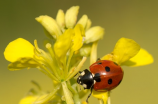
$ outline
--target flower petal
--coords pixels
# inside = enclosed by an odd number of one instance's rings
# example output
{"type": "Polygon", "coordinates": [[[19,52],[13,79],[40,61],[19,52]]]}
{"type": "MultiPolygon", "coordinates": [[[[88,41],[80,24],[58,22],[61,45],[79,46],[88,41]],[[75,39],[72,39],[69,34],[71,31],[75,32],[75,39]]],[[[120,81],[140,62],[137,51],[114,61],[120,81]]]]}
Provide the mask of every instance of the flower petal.
{"type": "Polygon", "coordinates": [[[4,54],[5,59],[11,62],[13,62],[19,59],[20,58],[24,57],[28,57],[33,58],[34,52],[34,46],[28,41],[22,38],[19,38],[9,43],[5,49],[4,54]]]}
{"type": "MultiPolygon", "coordinates": [[[[20,100],[19,104],[40,104],[35,102],[35,101],[40,100],[46,97],[47,95],[48,94],[44,94],[42,95],[35,95],[37,96],[33,95],[35,96],[31,95],[27,96],[20,100]]],[[[47,103],[43,103],[46,104],[51,104],[49,102],[47,103]]]]}
{"type": "Polygon", "coordinates": [[[35,102],[38,97],[39,96],[37,96],[28,96],[20,100],[19,104],[33,104],[34,100],[35,102]]]}
{"type": "Polygon", "coordinates": [[[85,30],[87,24],[88,18],[88,16],[87,15],[83,15],[80,19],[77,24],[81,24],[85,30]]]}
{"type": "Polygon", "coordinates": [[[102,57],[101,60],[109,60],[113,61],[113,56],[115,56],[111,53],[109,54],[108,54],[102,57]]]}
{"type": "Polygon", "coordinates": [[[62,36],[61,34],[55,43],[54,46],[54,51],[58,58],[63,59],[66,55],[67,52],[70,48],[72,44],[72,37],[74,34],[74,33],[73,29],[67,29],[62,36]]]}
{"type": "Polygon", "coordinates": [[[112,60],[120,65],[124,62],[128,60],[134,56],[139,52],[140,48],[139,44],[137,44],[134,40],[126,38],[123,38],[119,39],[114,48],[113,52],[111,54],[113,55],[113,59],[112,60]]]}
{"type": "Polygon", "coordinates": [[[139,52],[133,57],[129,60],[124,62],[125,63],[120,64],[123,65],[129,66],[133,67],[146,65],[150,64],[154,62],[154,60],[151,54],[146,51],[146,50],[141,48],[139,52]]]}
{"type": "Polygon", "coordinates": [[[88,30],[90,28],[92,23],[90,19],[88,19],[87,22],[85,29],[86,30],[88,30]]]}
{"type": "MultiPolygon", "coordinates": [[[[41,15],[43,16],[40,16],[36,18],[35,18],[38,22],[42,24],[42,25],[55,40],[59,35],[63,34],[62,33],[58,25],[54,19],[49,16],[45,15],[41,15]]],[[[48,37],[50,37],[49,35],[48,37]]]]}
{"type": "Polygon", "coordinates": [[[87,31],[85,35],[86,35],[85,40],[84,42],[87,43],[93,42],[98,40],[102,38],[104,34],[104,29],[103,28],[99,26],[94,26],[96,27],[93,27],[87,30],[87,31]]]}
{"type": "Polygon", "coordinates": [[[85,36],[85,32],[83,26],[81,24],[77,24],[74,29],[75,35],[73,37],[73,44],[72,48],[71,48],[73,52],[78,50],[82,47],[83,43],[83,36],[85,36]]]}
{"type": "Polygon", "coordinates": [[[63,10],[60,9],[57,14],[56,19],[57,22],[61,29],[64,29],[65,25],[65,15],[63,11],[63,10]]]}
{"type": "Polygon", "coordinates": [[[85,101],[83,101],[82,104],[89,104],[85,101]]]}
{"type": "Polygon", "coordinates": [[[77,16],[79,11],[79,6],[72,6],[71,8],[66,11],[65,18],[66,27],[69,28],[73,28],[77,20],[77,16]]]}
{"type": "Polygon", "coordinates": [[[99,92],[94,90],[93,89],[92,94],[95,98],[101,99],[105,102],[103,103],[106,104],[106,103],[108,99],[108,92],[99,92]]]}
{"type": "Polygon", "coordinates": [[[32,58],[28,57],[24,57],[22,58],[21,58],[17,60],[16,61],[11,63],[8,65],[8,69],[11,71],[20,70],[26,68],[34,68],[38,67],[38,63],[32,58]]]}

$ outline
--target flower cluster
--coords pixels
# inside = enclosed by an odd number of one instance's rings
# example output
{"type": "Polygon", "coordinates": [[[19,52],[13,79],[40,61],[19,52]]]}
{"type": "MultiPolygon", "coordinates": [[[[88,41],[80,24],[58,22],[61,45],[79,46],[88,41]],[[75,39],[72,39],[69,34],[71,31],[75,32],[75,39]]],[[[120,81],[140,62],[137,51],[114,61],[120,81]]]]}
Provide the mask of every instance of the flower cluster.
{"type": "MultiPolygon", "coordinates": [[[[45,15],[40,16],[35,19],[43,26],[46,36],[50,38],[50,40],[47,40],[44,44],[46,51],[38,47],[37,40],[34,40],[34,46],[28,41],[22,38],[19,38],[9,43],[4,52],[5,59],[12,63],[8,64],[8,69],[12,71],[19,70],[26,68],[36,68],[52,79],[52,83],[54,84],[54,89],[49,93],[38,91],[31,91],[31,94],[28,95],[20,101],[20,104],[49,104],[58,103],[77,104],[81,104],[80,100],[87,92],[87,90],[79,90],[78,86],[74,77],[80,70],[86,60],[86,58],[90,56],[90,64],[94,63],[97,59],[97,49],[98,41],[102,38],[104,34],[104,30],[102,27],[98,26],[91,27],[91,22],[87,15],[83,15],[77,23],[77,17],[79,9],[79,6],[73,6],[64,13],[63,10],[59,10],[55,19],[49,16],[45,15]]],[[[113,52],[110,53],[101,58],[103,60],[111,60],[115,62],[120,65],[135,66],[140,66],[152,63],[154,58],[150,55],[147,51],[143,49],[133,40],[125,38],[119,39],[114,48],[113,52]]],[[[103,99],[104,103],[106,104],[108,97],[109,96],[107,92],[99,92],[93,91],[93,96],[99,99],[103,99]]],[[[84,104],[87,102],[83,102],[84,104]]]]}
{"type": "Polygon", "coordinates": [[[52,83],[53,82],[55,87],[53,91],[48,94],[46,93],[43,94],[39,93],[33,95],[29,95],[25,98],[20,101],[20,104],[27,104],[24,102],[29,101],[27,102],[37,104],[46,103],[51,103],[51,101],[55,100],[60,103],[65,101],[69,104],[72,104],[78,102],[80,103],[78,92],[70,86],[73,84],[71,80],[79,71],[86,60],[86,57],[90,55],[91,49],[91,44],[96,41],[97,41],[102,38],[104,33],[104,29],[103,28],[99,26],[91,27],[91,22],[87,15],[83,15],[79,20],[77,23],[77,17],[79,9],[79,6],[74,6],[67,10],[66,14],[61,10],[58,11],[57,15],[56,20],[52,18],[49,16],[40,16],[35,19],[40,23],[41,23],[44,28],[46,35],[52,40],[50,41],[46,41],[44,45],[47,51],[42,50],[38,47],[37,40],[34,40],[34,45],[33,45],[28,41],[22,38],[19,38],[9,43],[4,52],[5,59],[11,62],[8,66],[8,69],[12,71],[16,70],[20,70],[26,68],[36,68],[52,79],[52,83]],[[59,99],[55,98],[55,99],[52,98],[55,94],[60,92],[60,90],[63,90],[63,97],[61,93],[61,95],[59,99]],[[73,93],[74,97],[71,93],[73,93]]]}

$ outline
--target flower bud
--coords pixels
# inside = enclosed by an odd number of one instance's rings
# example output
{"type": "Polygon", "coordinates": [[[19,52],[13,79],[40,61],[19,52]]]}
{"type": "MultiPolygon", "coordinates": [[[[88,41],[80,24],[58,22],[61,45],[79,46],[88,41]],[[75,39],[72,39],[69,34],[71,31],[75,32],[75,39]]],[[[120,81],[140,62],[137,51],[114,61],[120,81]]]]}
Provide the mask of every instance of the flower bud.
{"type": "Polygon", "coordinates": [[[40,23],[41,23],[44,28],[48,31],[51,36],[55,39],[60,35],[62,34],[62,33],[58,25],[54,19],[49,16],[45,15],[41,16],[40,16],[36,18],[35,19],[40,23]]]}
{"type": "Polygon", "coordinates": [[[66,27],[69,28],[73,28],[76,23],[77,19],[78,12],[79,10],[79,6],[74,6],[69,9],[67,11],[65,15],[65,19],[66,27]]]}
{"type": "Polygon", "coordinates": [[[87,30],[91,27],[91,23],[92,24],[90,19],[88,19],[87,22],[85,29],[86,30],[87,30]]]}
{"type": "Polygon", "coordinates": [[[96,27],[93,27],[86,31],[85,43],[88,43],[97,41],[103,37],[104,33],[104,29],[103,28],[99,26],[94,26],[96,27]]]}
{"type": "Polygon", "coordinates": [[[80,19],[77,24],[81,24],[85,30],[86,24],[87,26],[88,16],[87,15],[83,15],[80,19]]]}
{"type": "Polygon", "coordinates": [[[91,52],[91,45],[84,45],[80,50],[80,55],[83,56],[89,56],[91,52]]]}
{"type": "Polygon", "coordinates": [[[57,22],[61,29],[63,29],[65,26],[65,15],[63,11],[63,10],[60,9],[57,14],[56,19],[57,22]]]}

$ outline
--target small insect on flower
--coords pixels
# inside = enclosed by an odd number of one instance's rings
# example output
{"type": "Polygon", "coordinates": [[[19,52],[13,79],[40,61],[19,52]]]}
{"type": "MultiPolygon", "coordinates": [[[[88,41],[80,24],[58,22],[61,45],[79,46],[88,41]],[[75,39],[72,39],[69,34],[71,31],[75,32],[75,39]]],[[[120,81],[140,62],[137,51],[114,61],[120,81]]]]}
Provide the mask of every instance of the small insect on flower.
{"type": "Polygon", "coordinates": [[[123,76],[123,71],[121,67],[116,63],[112,61],[108,60],[100,60],[96,62],[90,66],[90,71],[87,69],[83,70],[85,71],[80,72],[80,75],[77,80],[77,83],[83,86],[85,90],[86,89],[91,89],[91,92],[86,101],[88,102],[88,98],[89,98],[91,94],[93,89],[96,91],[102,92],[109,91],[113,89],[119,85],[122,80],[123,76]]]}

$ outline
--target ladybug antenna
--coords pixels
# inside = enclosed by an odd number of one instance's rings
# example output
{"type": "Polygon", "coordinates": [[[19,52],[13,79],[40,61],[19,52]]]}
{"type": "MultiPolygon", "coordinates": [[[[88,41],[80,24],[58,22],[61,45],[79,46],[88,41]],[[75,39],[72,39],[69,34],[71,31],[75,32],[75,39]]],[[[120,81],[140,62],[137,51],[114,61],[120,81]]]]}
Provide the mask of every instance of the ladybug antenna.
{"type": "Polygon", "coordinates": [[[92,85],[90,94],[88,96],[86,100],[87,104],[88,102],[88,100],[92,93],[93,87],[93,85],[92,85]]]}
{"type": "Polygon", "coordinates": [[[75,75],[73,76],[75,77],[80,73],[81,75],[81,71],[80,71],[75,75]]]}

